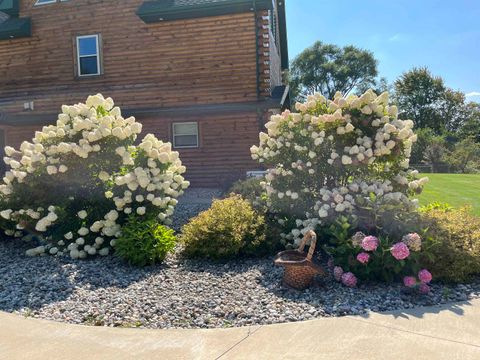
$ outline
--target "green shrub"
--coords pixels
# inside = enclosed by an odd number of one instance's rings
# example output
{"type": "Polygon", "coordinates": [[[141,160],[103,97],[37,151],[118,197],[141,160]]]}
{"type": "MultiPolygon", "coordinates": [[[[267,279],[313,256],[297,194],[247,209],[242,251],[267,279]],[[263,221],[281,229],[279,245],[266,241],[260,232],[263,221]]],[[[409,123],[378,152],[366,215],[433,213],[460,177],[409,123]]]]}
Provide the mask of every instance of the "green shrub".
{"type": "Polygon", "coordinates": [[[237,194],[222,200],[214,200],[211,208],[201,213],[182,228],[181,240],[185,246],[184,254],[188,257],[195,257],[215,259],[225,259],[240,255],[254,256],[267,254],[277,247],[276,236],[267,236],[267,227],[264,215],[255,211],[250,203],[237,194]]]}
{"type": "Polygon", "coordinates": [[[129,264],[142,267],[147,265],[151,265],[163,261],[167,254],[173,251],[176,241],[173,230],[161,225],[154,219],[148,220],[132,215],[128,219],[127,223],[122,227],[122,235],[116,240],[115,247],[115,251],[118,256],[128,262],[129,264]]]}
{"type": "Polygon", "coordinates": [[[437,245],[432,250],[434,257],[433,261],[425,260],[434,277],[449,282],[461,282],[469,280],[474,274],[480,274],[480,218],[470,214],[468,207],[458,209],[450,209],[434,208],[424,211],[424,220],[427,227],[429,235],[437,241],[437,245]]]}
{"type": "Polygon", "coordinates": [[[241,195],[244,199],[248,200],[252,204],[257,204],[258,200],[264,192],[263,186],[261,184],[262,181],[264,181],[264,178],[249,178],[245,180],[240,180],[234,183],[230,189],[229,188],[228,194],[234,193],[235,194],[241,195]]]}

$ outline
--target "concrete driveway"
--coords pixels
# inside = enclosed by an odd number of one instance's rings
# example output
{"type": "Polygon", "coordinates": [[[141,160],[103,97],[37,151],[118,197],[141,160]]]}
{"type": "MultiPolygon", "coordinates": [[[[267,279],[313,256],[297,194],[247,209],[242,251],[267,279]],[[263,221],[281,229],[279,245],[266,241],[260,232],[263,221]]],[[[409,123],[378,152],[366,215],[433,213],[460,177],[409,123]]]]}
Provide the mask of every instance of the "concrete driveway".
{"type": "Polygon", "coordinates": [[[353,316],[338,318],[325,318],[306,322],[227,329],[197,330],[169,330],[125,329],[78,326],[20,317],[12,314],[0,313],[0,359],[10,360],[17,359],[116,359],[305,359],[409,359],[463,359],[480,359],[480,298],[469,302],[378,314],[372,313],[365,317],[353,316]]]}

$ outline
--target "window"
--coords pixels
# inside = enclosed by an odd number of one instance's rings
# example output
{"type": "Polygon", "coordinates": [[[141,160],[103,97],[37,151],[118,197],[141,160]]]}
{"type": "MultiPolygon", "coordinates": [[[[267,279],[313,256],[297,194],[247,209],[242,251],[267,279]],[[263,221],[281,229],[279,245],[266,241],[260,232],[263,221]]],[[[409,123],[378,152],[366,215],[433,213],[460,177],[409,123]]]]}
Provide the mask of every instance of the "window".
{"type": "Polygon", "coordinates": [[[64,2],[69,0],[37,0],[35,4],[35,6],[40,5],[50,4],[58,2],[64,2]]]}
{"type": "Polygon", "coordinates": [[[99,43],[99,35],[89,35],[87,36],[81,36],[77,37],[77,54],[78,72],[78,76],[89,76],[100,75],[100,66],[99,43]]]}
{"type": "Polygon", "coordinates": [[[194,148],[199,146],[198,131],[198,124],[195,122],[184,122],[182,123],[173,123],[173,146],[176,148],[194,148]]]}

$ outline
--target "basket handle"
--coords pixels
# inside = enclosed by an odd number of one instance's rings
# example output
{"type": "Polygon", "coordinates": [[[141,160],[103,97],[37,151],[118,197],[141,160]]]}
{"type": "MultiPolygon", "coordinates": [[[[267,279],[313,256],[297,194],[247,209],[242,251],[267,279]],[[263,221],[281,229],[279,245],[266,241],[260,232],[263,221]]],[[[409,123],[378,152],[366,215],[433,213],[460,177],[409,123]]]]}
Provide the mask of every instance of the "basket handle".
{"type": "Polygon", "coordinates": [[[315,250],[316,245],[317,237],[316,233],[312,230],[309,230],[304,236],[304,237],[298,249],[296,249],[300,252],[303,252],[305,246],[308,240],[310,240],[310,245],[309,250],[307,256],[307,260],[311,260],[313,256],[313,254],[315,250]]]}

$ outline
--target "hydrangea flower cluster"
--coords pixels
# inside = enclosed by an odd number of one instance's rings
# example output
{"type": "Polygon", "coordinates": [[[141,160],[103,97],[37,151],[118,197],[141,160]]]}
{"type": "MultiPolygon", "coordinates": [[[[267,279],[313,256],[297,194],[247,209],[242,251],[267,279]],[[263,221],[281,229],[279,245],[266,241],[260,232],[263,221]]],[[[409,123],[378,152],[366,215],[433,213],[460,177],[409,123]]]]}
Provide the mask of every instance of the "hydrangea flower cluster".
{"type": "Polygon", "coordinates": [[[431,273],[427,270],[426,269],[422,269],[417,273],[418,280],[413,276],[408,276],[404,277],[403,281],[404,285],[408,288],[415,289],[415,288],[422,294],[428,294],[430,291],[430,287],[428,284],[432,281],[432,277],[431,273]]]}
{"type": "MultiPolygon", "coordinates": [[[[413,273],[418,264],[418,257],[413,258],[416,251],[421,246],[422,242],[420,235],[413,233],[405,235],[400,242],[392,243],[385,239],[370,235],[368,236],[361,232],[356,232],[346,243],[331,250],[332,259],[332,265],[338,263],[333,268],[333,275],[336,280],[341,282],[347,286],[351,286],[354,282],[352,276],[355,277],[355,285],[356,283],[356,274],[361,278],[377,275],[378,271],[389,276],[393,273],[413,273]],[[348,269],[349,271],[348,281],[344,281],[342,277],[348,269]],[[409,239],[409,245],[405,244],[405,239],[409,239]],[[391,256],[386,256],[389,252],[391,256]]],[[[417,276],[419,281],[413,276],[404,276],[403,281],[404,285],[409,288],[418,288],[419,292],[428,294],[429,290],[428,284],[432,281],[432,275],[426,268],[418,272],[417,276]]]]}
{"type": "Polygon", "coordinates": [[[289,233],[283,235],[286,241],[297,243],[305,232],[320,225],[328,224],[345,215],[355,218],[366,201],[373,201],[377,204],[395,204],[407,209],[414,209],[417,205],[409,196],[420,192],[428,178],[417,179],[418,172],[409,169],[409,160],[412,144],[416,141],[412,120],[399,120],[397,106],[389,105],[388,92],[378,96],[370,89],[361,96],[336,94],[333,100],[328,100],[319,94],[308,96],[306,103],[296,103],[297,114],[286,110],[282,115],[274,115],[266,125],[267,133],[260,133],[260,144],[251,148],[252,158],[269,167],[263,186],[268,196],[267,204],[272,212],[296,219],[296,227],[289,233]]]}
{"type": "Polygon", "coordinates": [[[26,233],[34,233],[47,244],[29,250],[26,254],[32,256],[48,253],[55,255],[68,255],[73,258],[85,258],[90,255],[107,255],[115,244],[115,239],[121,235],[122,226],[129,216],[157,217],[159,222],[169,225],[178,198],[189,185],[182,175],[186,170],[170,143],[164,143],[151,134],[146,135],[139,145],[135,145],[137,136],[142,130],[142,125],[132,117],[123,118],[120,108],[114,106],[113,100],[99,94],[88,97],[87,102],[69,106],[64,105],[55,125],[46,126],[40,131],[36,132],[32,142],[23,141],[19,150],[6,146],[4,162],[11,168],[6,173],[0,188],[0,226],[8,236],[23,237],[26,233]]]}

